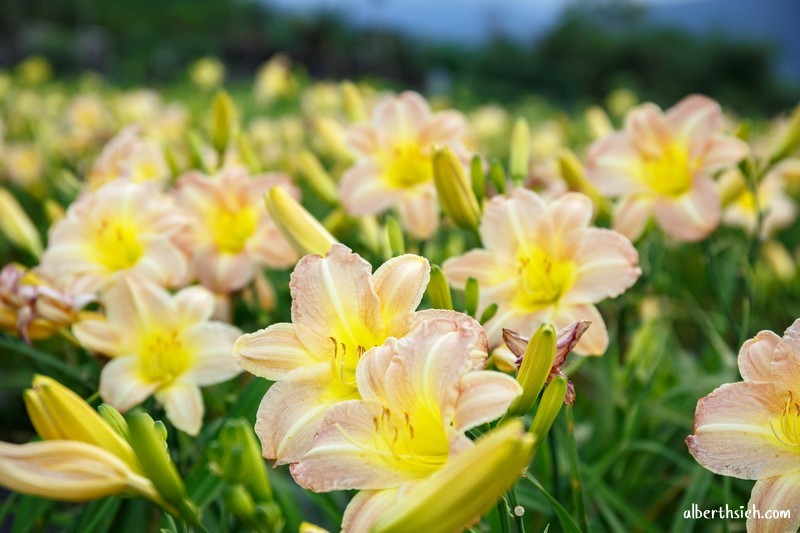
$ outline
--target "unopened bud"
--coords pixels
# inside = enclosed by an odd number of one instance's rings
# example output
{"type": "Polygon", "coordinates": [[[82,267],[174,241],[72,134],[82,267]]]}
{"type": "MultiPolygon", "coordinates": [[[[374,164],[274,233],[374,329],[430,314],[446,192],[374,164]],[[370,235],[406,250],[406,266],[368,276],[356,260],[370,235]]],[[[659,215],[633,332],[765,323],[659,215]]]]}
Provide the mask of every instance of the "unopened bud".
{"type": "Polygon", "coordinates": [[[562,376],[556,376],[550,383],[543,394],[530,429],[530,433],[534,436],[536,446],[540,445],[544,440],[558,415],[565,402],[565,398],[567,391],[567,379],[562,376]]]}
{"type": "Polygon", "coordinates": [[[530,129],[527,122],[524,118],[520,117],[516,122],[511,133],[509,170],[513,181],[520,184],[527,176],[529,171],[531,148],[531,138],[530,129]]]}
{"type": "Polygon", "coordinates": [[[556,354],[556,332],[552,324],[542,324],[531,338],[526,348],[517,376],[517,381],[523,386],[523,392],[509,409],[510,414],[522,416],[529,412],[535,402],[551,371],[556,354]]]}
{"type": "Polygon", "coordinates": [[[480,222],[481,214],[480,207],[473,191],[471,181],[467,176],[461,163],[447,146],[434,152],[433,161],[434,181],[442,208],[455,224],[460,227],[477,233],[477,229],[480,222]]]}
{"type": "Polygon", "coordinates": [[[310,213],[287,192],[280,187],[272,187],[265,197],[266,203],[272,219],[281,233],[298,253],[302,255],[311,254],[325,255],[332,245],[338,242],[310,213]]]}
{"type": "Polygon", "coordinates": [[[426,290],[430,298],[432,307],[437,309],[453,310],[452,296],[451,291],[444,274],[441,268],[437,265],[433,265],[431,269],[430,280],[426,290]]]}

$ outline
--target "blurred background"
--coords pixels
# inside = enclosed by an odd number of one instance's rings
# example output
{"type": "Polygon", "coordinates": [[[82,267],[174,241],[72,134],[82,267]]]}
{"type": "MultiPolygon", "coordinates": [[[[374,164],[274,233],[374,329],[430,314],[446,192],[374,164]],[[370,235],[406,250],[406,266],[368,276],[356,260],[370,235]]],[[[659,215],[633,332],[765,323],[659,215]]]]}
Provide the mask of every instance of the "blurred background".
{"type": "Polygon", "coordinates": [[[687,93],[702,92],[717,99],[737,113],[773,113],[796,103],[800,92],[800,3],[796,0],[641,0],[637,1],[503,0],[124,0],[4,0],[0,5],[0,68],[9,68],[33,53],[49,59],[57,76],[73,76],[89,69],[120,85],[160,85],[180,83],[187,77],[186,65],[203,56],[219,57],[226,66],[228,84],[251,78],[259,64],[282,50],[312,78],[365,78],[456,99],[461,106],[494,101],[508,105],[536,95],[566,108],[600,102],[616,88],[630,88],[642,99],[669,106],[687,93]]]}

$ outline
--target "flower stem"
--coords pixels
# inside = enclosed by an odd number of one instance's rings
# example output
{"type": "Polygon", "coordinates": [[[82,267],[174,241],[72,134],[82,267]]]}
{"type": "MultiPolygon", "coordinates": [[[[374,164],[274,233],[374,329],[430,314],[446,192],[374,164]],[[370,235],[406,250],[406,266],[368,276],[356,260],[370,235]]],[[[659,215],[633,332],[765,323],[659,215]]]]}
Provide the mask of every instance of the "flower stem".
{"type": "Polygon", "coordinates": [[[574,419],[572,406],[567,405],[564,409],[565,410],[567,431],[567,443],[570,465],[572,494],[573,498],[574,512],[577,516],[583,531],[589,531],[589,523],[584,503],[583,488],[580,476],[579,461],[574,429],[574,419]]]}

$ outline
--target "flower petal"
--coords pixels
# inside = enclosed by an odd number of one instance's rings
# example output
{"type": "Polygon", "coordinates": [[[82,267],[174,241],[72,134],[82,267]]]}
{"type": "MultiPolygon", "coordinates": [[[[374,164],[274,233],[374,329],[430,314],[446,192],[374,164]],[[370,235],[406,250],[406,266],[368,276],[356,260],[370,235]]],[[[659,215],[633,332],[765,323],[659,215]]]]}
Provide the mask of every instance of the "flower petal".
{"type": "Polygon", "coordinates": [[[120,351],[120,340],[114,328],[110,327],[106,319],[89,319],[80,321],[72,326],[72,331],[80,343],[85,349],[103,354],[111,357],[122,355],[120,351]]]}
{"type": "Polygon", "coordinates": [[[721,205],[720,196],[713,181],[709,178],[704,176],[695,176],[692,189],[686,194],[674,200],[658,199],[654,205],[654,214],[661,228],[667,233],[680,240],[687,241],[695,241],[703,239],[717,227],[721,214],[721,205]]]}
{"type": "Polygon", "coordinates": [[[386,489],[384,490],[366,490],[358,492],[346,507],[342,520],[342,533],[357,533],[369,530],[380,517],[384,513],[397,501],[399,489],[386,489]]]}
{"type": "Polygon", "coordinates": [[[428,146],[435,145],[448,145],[458,141],[462,135],[466,125],[466,120],[462,113],[454,110],[448,110],[436,113],[433,117],[422,129],[419,134],[419,140],[420,144],[428,146]]]}
{"type": "Polygon", "coordinates": [[[555,199],[549,204],[550,218],[553,222],[553,229],[552,238],[558,239],[567,238],[568,234],[574,231],[587,228],[591,221],[593,216],[593,205],[591,200],[588,196],[579,193],[569,192],[555,199]]]}
{"type": "Polygon", "coordinates": [[[382,346],[377,346],[366,352],[359,361],[356,372],[356,378],[359,392],[363,401],[385,402],[386,395],[385,384],[385,375],[391,361],[395,355],[397,339],[393,338],[389,338],[382,346]]]}
{"type": "Polygon", "coordinates": [[[252,279],[254,272],[254,266],[251,257],[247,254],[234,254],[222,253],[213,248],[207,248],[195,256],[194,265],[198,280],[206,287],[217,293],[225,293],[241,289],[252,279]]]}
{"type": "Polygon", "coordinates": [[[235,343],[233,347],[233,354],[236,361],[243,368],[254,375],[275,381],[284,378],[290,372],[298,368],[319,363],[321,359],[307,350],[297,337],[295,325],[288,323],[278,323],[253,333],[242,335],[235,343]]]}
{"type": "Polygon", "coordinates": [[[749,146],[742,140],[732,137],[721,135],[716,135],[706,145],[702,160],[703,169],[709,172],[713,172],[723,167],[727,166],[734,165],[748,155],[749,151],[749,146]]]}
{"type": "Polygon", "coordinates": [[[564,328],[577,322],[586,321],[590,322],[591,324],[581,338],[575,347],[574,352],[581,355],[599,356],[604,354],[608,346],[609,341],[608,332],[604,321],[600,313],[594,305],[577,305],[559,308],[553,319],[558,329],[564,328]]]}
{"type": "Polygon", "coordinates": [[[398,199],[398,195],[381,176],[381,170],[368,160],[348,169],[342,177],[340,187],[340,196],[342,204],[350,215],[362,216],[378,214],[384,211],[396,203],[398,199]]]}
{"type": "Polygon", "coordinates": [[[181,319],[184,324],[189,325],[206,321],[212,316],[215,306],[215,299],[213,293],[201,286],[193,286],[182,289],[173,296],[173,300],[181,319]]]}
{"type": "Polygon", "coordinates": [[[747,509],[756,509],[762,513],[762,518],[758,519],[754,517],[748,518],[746,526],[748,532],[757,533],[777,533],[797,531],[800,526],[800,472],[796,471],[790,474],[780,475],[758,480],[753,488],[747,509]],[[763,515],[769,511],[773,513],[784,511],[788,511],[788,517],[781,517],[767,518],[763,515]]]}
{"type": "Polygon", "coordinates": [[[397,96],[389,96],[378,103],[373,112],[373,121],[377,126],[382,136],[388,139],[390,143],[394,143],[414,139],[415,135],[427,122],[431,115],[429,106],[423,97],[416,92],[406,91],[397,96]]]}
{"type": "Polygon", "coordinates": [[[773,377],[771,365],[775,349],[781,338],[771,331],[764,330],[760,332],[753,338],[746,341],[740,350],[738,356],[738,364],[741,375],[745,381],[772,381],[773,377]]]}
{"type": "Polygon", "coordinates": [[[359,124],[351,127],[347,132],[346,145],[354,152],[358,155],[365,157],[371,156],[380,150],[380,142],[378,133],[373,125],[369,124],[359,124]]]}
{"type": "Polygon", "coordinates": [[[461,380],[460,386],[461,390],[458,399],[454,419],[454,427],[459,431],[465,431],[482,424],[495,420],[507,412],[509,405],[523,392],[520,384],[510,376],[496,371],[481,371],[467,374],[461,380]]]}
{"type": "Polygon", "coordinates": [[[653,213],[653,204],[651,200],[645,197],[637,196],[628,196],[623,199],[616,205],[613,221],[613,228],[627,237],[634,242],[640,237],[653,213]]]}
{"type": "Polygon", "coordinates": [[[311,448],[298,463],[292,465],[291,472],[296,482],[302,486],[316,492],[347,489],[381,489],[398,487],[404,481],[429,474],[436,467],[429,465],[422,472],[416,472],[410,468],[409,462],[393,455],[392,443],[376,435],[375,420],[385,416],[386,410],[380,403],[355,400],[341,403],[328,410],[311,448]]]}
{"type": "Polygon", "coordinates": [[[669,127],[662,111],[659,107],[651,103],[645,103],[630,110],[625,117],[625,130],[632,142],[640,153],[656,156],[662,154],[662,147],[669,144],[671,140],[669,127]]]}
{"type": "Polygon", "coordinates": [[[785,331],[783,339],[776,345],[771,364],[771,369],[775,382],[775,391],[782,399],[790,391],[794,394],[800,396],[800,366],[800,319],[798,319],[785,331]]]}
{"type": "Polygon", "coordinates": [[[515,260],[518,248],[536,240],[535,236],[541,220],[545,218],[548,212],[547,206],[543,200],[534,192],[519,188],[514,190],[510,197],[496,196],[491,199],[485,207],[480,226],[481,239],[489,250],[515,260]]]}
{"type": "Polygon", "coordinates": [[[129,356],[123,356],[111,360],[103,368],[100,376],[99,393],[103,401],[111,405],[121,412],[126,411],[142,402],[155,392],[158,384],[145,382],[141,379],[139,371],[139,362],[137,357],[129,356]]]}
{"type": "Polygon", "coordinates": [[[399,336],[407,331],[409,318],[419,305],[430,278],[430,265],[427,259],[413,254],[406,254],[389,260],[377,269],[372,278],[375,290],[379,298],[384,321],[390,335],[399,336]]]}
{"type": "Polygon", "coordinates": [[[311,446],[315,435],[319,429],[326,410],[339,402],[357,397],[357,390],[339,385],[332,380],[330,364],[326,362],[314,366],[301,368],[291,373],[270,388],[261,403],[258,411],[255,429],[262,443],[262,453],[266,459],[276,459],[276,465],[298,462],[311,446]]]}
{"type": "Polygon", "coordinates": [[[717,102],[705,96],[696,94],[685,97],[666,112],[666,120],[674,138],[682,140],[689,145],[705,141],[721,128],[723,118],[722,111],[717,102]]]}
{"type": "Polygon", "coordinates": [[[397,202],[396,209],[401,222],[410,235],[418,239],[427,239],[432,235],[439,225],[439,204],[433,186],[426,186],[404,196],[397,202]]]}
{"type": "Polygon", "coordinates": [[[181,430],[190,435],[195,436],[200,432],[204,410],[203,400],[199,387],[191,383],[177,382],[167,388],[159,391],[156,395],[157,400],[164,406],[167,417],[177,429],[181,430]]]}
{"type": "Polygon", "coordinates": [[[639,178],[641,171],[641,157],[626,133],[614,133],[594,143],[589,150],[586,167],[587,175],[601,193],[612,197],[646,191],[646,187],[639,178]]]}
{"type": "Polygon", "coordinates": [[[212,385],[226,381],[240,374],[242,369],[236,362],[232,352],[232,348],[237,339],[241,336],[241,331],[236,327],[220,322],[202,322],[183,331],[182,338],[193,354],[192,366],[183,374],[182,381],[201,386],[212,385]]]}
{"type": "Polygon", "coordinates": [[[577,250],[572,259],[578,267],[576,271],[576,281],[560,302],[567,304],[595,303],[607,298],[617,297],[634,284],[641,274],[641,270],[638,265],[638,253],[630,241],[621,234],[607,229],[590,228],[581,232],[577,250]]]}
{"type": "Polygon", "coordinates": [[[800,450],[780,443],[769,424],[780,416],[783,406],[775,394],[772,383],[747,381],[723,385],[697,403],[693,431],[686,441],[690,452],[701,465],[715,473],[746,479],[758,479],[798,470],[800,450]]]}
{"type": "Polygon", "coordinates": [[[335,342],[343,343],[354,351],[358,345],[367,348],[366,341],[373,341],[369,347],[379,343],[384,339],[377,339],[373,336],[384,329],[379,297],[374,290],[371,277],[371,265],[345,246],[337,243],[333,245],[324,259],[318,255],[309,255],[300,260],[291,276],[290,287],[292,298],[292,318],[298,337],[306,348],[320,358],[330,358],[334,355],[335,342]]]}

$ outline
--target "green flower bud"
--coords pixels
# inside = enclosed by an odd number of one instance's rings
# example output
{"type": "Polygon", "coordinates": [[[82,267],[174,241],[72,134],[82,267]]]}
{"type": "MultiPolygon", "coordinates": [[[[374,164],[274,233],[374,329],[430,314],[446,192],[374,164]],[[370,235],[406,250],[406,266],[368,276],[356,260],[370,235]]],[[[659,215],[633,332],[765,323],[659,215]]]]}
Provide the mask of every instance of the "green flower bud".
{"type": "Polygon", "coordinates": [[[431,269],[430,280],[426,290],[431,301],[432,308],[441,309],[453,310],[452,296],[451,291],[443,272],[438,265],[433,265],[431,269]]]}
{"type": "Polygon", "coordinates": [[[531,139],[530,130],[527,121],[521,117],[517,119],[512,131],[510,146],[510,157],[509,168],[512,180],[517,183],[521,183],[527,177],[529,170],[531,147],[531,139]]]}
{"type": "Polygon", "coordinates": [[[556,376],[550,383],[545,390],[535,415],[529,432],[534,436],[535,442],[535,446],[539,446],[544,440],[563,406],[567,390],[567,379],[563,376],[556,376]]]}
{"type": "Polygon", "coordinates": [[[307,150],[303,150],[297,157],[297,165],[301,174],[319,197],[330,205],[338,205],[338,189],[336,184],[315,155],[307,150]]]}
{"type": "Polygon", "coordinates": [[[523,388],[523,394],[517,398],[509,410],[509,414],[524,416],[533,406],[551,370],[556,354],[556,332],[552,324],[542,324],[531,338],[524,355],[516,378],[523,388]]]}
{"type": "Polygon", "coordinates": [[[462,164],[447,146],[434,152],[433,159],[434,181],[442,208],[455,224],[462,228],[477,233],[478,226],[481,216],[480,206],[473,191],[471,182],[464,171],[462,164]]]}
{"type": "Polygon", "coordinates": [[[467,280],[464,294],[465,298],[465,313],[473,317],[476,315],[479,298],[479,286],[477,280],[471,277],[467,280]]]}

